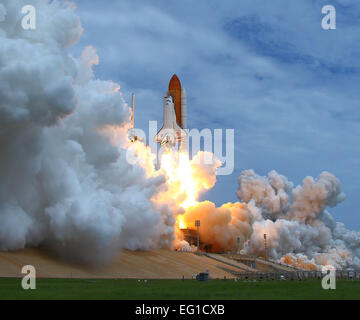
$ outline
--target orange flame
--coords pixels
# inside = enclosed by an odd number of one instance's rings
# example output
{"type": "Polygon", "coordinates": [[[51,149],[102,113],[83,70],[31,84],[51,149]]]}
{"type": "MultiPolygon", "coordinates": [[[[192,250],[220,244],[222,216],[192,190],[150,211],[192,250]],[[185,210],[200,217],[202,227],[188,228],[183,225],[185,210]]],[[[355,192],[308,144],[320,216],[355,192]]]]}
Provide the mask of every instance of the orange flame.
{"type": "Polygon", "coordinates": [[[317,270],[317,266],[313,263],[310,261],[305,261],[302,259],[298,257],[294,257],[288,254],[289,255],[285,255],[282,259],[284,263],[295,266],[301,268],[305,270],[317,270]]]}

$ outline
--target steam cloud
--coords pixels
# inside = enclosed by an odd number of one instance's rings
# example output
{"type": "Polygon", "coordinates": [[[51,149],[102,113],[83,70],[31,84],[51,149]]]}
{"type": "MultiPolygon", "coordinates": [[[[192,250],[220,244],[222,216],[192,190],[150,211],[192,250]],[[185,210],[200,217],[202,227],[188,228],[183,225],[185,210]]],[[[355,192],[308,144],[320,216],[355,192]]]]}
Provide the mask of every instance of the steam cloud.
{"type": "Polygon", "coordinates": [[[268,236],[269,255],[276,259],[284,258],[287,254],[305,262],[312,262],[316,265],[332,265],[338,268],[344,268],[359,267],[360,233],[347,230],[342,223],[335,222],[326,208],[328,206],[332,207],[344,200],[346,195],[341,191],[339,180],[329,172],[322,172],[318,178],[307,177],[303,180],[303,184],[293,189],[287,179],[273,171],[266,177],[260,177],[250,170],[242,173],[239,178],[238,196],[242,200],[248,201],[254,199],[264,214],[262,218],[256,221],[253,225],[254,230],[244,250],[249,253],[264,254],[263,236],[265,232],[268,236]],[[274,219],[270,220],[265,218],[269,212],[274,219]],[[262,192],[270,189],[274,191],[262,192]],[[278,198],[286,200],[280,202],[278,198]],[[288,199],[292,199],[290,203],[288,199]]]}
{"type": "MultiPolygon", "coordinates": [[[[329,172],[322,172],[317,180],[306,176],[302,185],[294,188],[287,178],[273,171],[263,178],[250,169],[240,173],[237,195],[242,202],[228,203],[218,207],[208,201],[193,204],[185,209],[178,205],[186,196],[178,183],[169,185],[169,179],[163,171],[154,169],[153,156],[148,148],[140,142],[129,144],[126,133],[130,122],[130,112],[115,82],[95,80],[92,70],[93,65],[100,62],[94,48],[86,47],[77,59],[66,52],[68,48],[77,43],[83,31],[79,19],[74,12],[74,5],[57,1],[31,0],[24,1],[4,0],[0,8],[0,250],[14,250],[31,246],[40,246],[48,248],[65,258],[88,263],[106,263],[121,247],[135,250],[156,247],[172,247],[175,239],[175,217],[181,214],[189,227],[197,219],[201,220],[200,236],[203,242],[212,245],[214,250],[233,250],[239,247],[247,254],[264,255],[263,234],[268,234],[268,255],[288,263],[314,266],[330,264],[342,268],[360,267],[360,232],[348,231],[342,223],[335,222],[326,208],[334,206],[345,199],[337,178],[329,172]],[[37,29],[30,32],[21,28],[21,7],[30,4],[37,8],[37,29]],[[130,148],[143,159],[136,165],[126,162],[126,153],[130,148]]],[[[194,164],[188,166],[197,193],[215,185],[217,162],[212,167],[194,164]]],[[[193,249],[177,236],[175,246],[193,249]]]]}
{"type": "Polygon", "coordinates": [[[113,82],[96,80],[93,76],[92,65],[99,62],[98,56],[92,47],[85,48],[81,57],[73,58],[65,50],[78,41],[83,31],[79,19],[75,14],[71,4],[62,4],[56,1],[49,2],[41,0],[23,1],[4,0],[0,12],[0,77],[0,250],[13,250],[25,247],[42,245],[56,251],[61,256],[83,262],[106,262],[118,248],[145,249],[157,245],[171,245],[174,221],[166,221],[166,215],[170,215],[166,208],[157,208],[150,199],[164,186],[165,178],[161,175],[148,178],[144,167],[139,165],[129,165],[125,159],[126,131],[130,118],[129,109],[119,91],[119,86],[113,82]],[[26,31],[21,28],[21,7],[26,4],[32,4],[37,10],[37,30],[26,31]]]}

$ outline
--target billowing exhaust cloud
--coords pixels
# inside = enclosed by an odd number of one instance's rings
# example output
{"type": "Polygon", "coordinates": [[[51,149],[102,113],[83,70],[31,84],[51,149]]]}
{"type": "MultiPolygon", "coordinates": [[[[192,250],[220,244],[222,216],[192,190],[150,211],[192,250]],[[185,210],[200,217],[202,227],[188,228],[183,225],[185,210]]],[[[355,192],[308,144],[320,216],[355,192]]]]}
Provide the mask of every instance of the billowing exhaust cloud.
{"type": "Polygon", "coordinates": [[[239,184],[239,187],[237,191],[237,195],[239,199],[247,203],[253,200],[256,206],[262,210],[262,216],[265,218],[275,219],[284,215],[289,205],[289,191],[292,189],[293,185],[286,177],[278,174],[274,171],[269,172],[268,177],[260,177],[252,170],[247,170],[242,172],[238,180],[239,184]]]}
{"type": "Polygon", "coordinates": [[[80,21],[73,11],[73,5],[37,0],[25,1],[36,8],[37,18],[36,30],[26,31],[21,28],[21,9],[24,1],[5,0],[1,7],[0,44],[0,250],[13,250],[29,246],[44,246],[56,251],[61,256],[83,262],[106,262],[118,248],[146,249],[154,245],[171,245],[174,221],[166,221],[161,213],[170,215],[166,207],[157,210],[151,199],[165,183],[165,179],[161,174],[149,178],[143,166],[127,164],[125,153],[127,141],[125,132],[130,118],[129,109],[119,91],[119,86],[112,82],[93,79],[92,65],[98,63],[98,56],[92,47],[85,48],[81,57],[75,59],[65,50],[77,42],[83,32],[80,21]]]}
{"type": "Polygon", "coordinates": [[[334,206],[345,199],[345,194],[341,191],[340,182],[335,176],[328,172],[322,172],[318,178],[307,177],[303,180],[303,184],[293,189],[292,184],[283,176],[273,171],[266,177],[259,176],[250,170],[241,173],[239,180],[239,187],[237,193],[239,199],[249,204],[254,203],[262,213],[260,218],[253,223],[253,233],[244,247],[246,253],[264,255],[264,241],[263,234],[267,234],[268,255],[275,259],[280,259],[285,262],[299,265],[312,264],[313,266],[330,264],[338,268],[360,267],[360,233],[346,229],[342,223],[335,222],[326,208],[334,206]]]}
{"type": "MultiPolygon", "coordinates": [[[[332,174],[328,172],[322,172],[318,178],[307,177],[303,180],[303,184],[293,188],[293,184],[284,176],[272,171],[265,177],[257,175],[253,170],[246,170],[241,173],[238,180],[239,184],[237,195],[242,202],[228,203],[218,207],[208,201],[197,203],[187,208],[183,220],[187,226],[193,227],[195,219],[201,220],[200,237],[204,245],[211,245],[213,250],[221,252],[226,251],[238,251],[257,256],[265,256],[264,233],[267,238],[267,256],[274,259],[308,269],[318,269],[323,265],[332,265],[337,268],[360,268],[360,232],[347,230],[343,223],[335,222],[326,208],[335,206],[346,198],[341,189],[339,180],[332,174]]],[[[194,250],[186,243],[179,241],[176,246],[185,250],[194,250]]]]}
{"type": "Polygon", "coordinates": [[[193,225],[195,220],[200,220],[201,222],[200,233],[201,241],[212,245],[211,249],[215,251],[222,251],[226,250],[237,251],[239,248],[238,237],[240,237],[240,247],[243,247],[244,243],[250,236],[252,232],[252,221],[253,217],[250,212],[245,203],[230,203],[224,204],[220,207],[216,207],[212,202],[204,201],[195,206],[189,208],[186,213],[185,218],[185,223],[190,226],[193,225]]]}

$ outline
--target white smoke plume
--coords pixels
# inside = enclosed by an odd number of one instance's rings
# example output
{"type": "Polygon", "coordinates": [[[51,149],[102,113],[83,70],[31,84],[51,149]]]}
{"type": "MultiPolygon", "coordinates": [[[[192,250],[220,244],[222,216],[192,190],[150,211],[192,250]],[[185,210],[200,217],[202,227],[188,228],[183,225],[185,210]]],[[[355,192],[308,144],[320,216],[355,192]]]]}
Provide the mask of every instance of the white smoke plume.
{"type": "Polygon", "coordinates": [[[303,182],[303,186],[298,186],[293,190],[292,195],[293,200],[291,206],[290,218],[294,220],[304,222],[310,222],[317,219],[320,213],[322,213],[326,206],[334,207],[345,199],[345,195],[341,190],[339,181],[335,176],[328,172],[322,172],[316,181],[311,177],[306,177],[303,182]]]}
{"type": "Polygon", "coordinates": [[[165,205],[160,208],[150,200],[164,186],[165,178],[160,174],[149,178],[143,165],[129,165],[126,160],[126,130],[130,118],[129,109],[119,91],[119,86],[113,82],[96,80],[92,71],[92,65],[100,61],[93,47],[85,48],[81,57],[73,58],[66,50],[78,41],[83,31],[79,18],[74,12],[74,5],[65,2],[37,0],[18,1],[4,0],[0,8],[0,197],[0,250],[14,250],[29,246],[42,246],[53,249],[61,256],[83,262],[106,262],[118,248],[146,249],[152,246],[172,245],[174,220],[165,205]],[[32,5],[36,8],[37,22],[36,30],[23,30],[21,26],[21,8],[25,5],[32,5]]]}
{"type": "Polygon", "coordinates": [[[287,262],[291,261],[295,265],[332,265],[337,268],[360,268],[360,233],[346,229],[343,223],[335,222],[326,207],[332,207],[344,200],[345,196],[341,189],[339,180],[329,172],[322,172],[317,180],[307,176],[303,181],[303,185],[292,188],[292,184],[284,177],[273,171],[266,177],[257,176],[251,169],[241,173],[239,180],[239,187],[237,193],[239,199],[249,204],[255,204],[262,213],[262,218],[256,220],[252,226],[253,231],[244,248],[244,252],[256,255],[264,255],[264,234],[267,234],[267,256],[287,262]]]}
{"type": "Polygon", "coordinates": [[[254,200],[257,207],[261,208],[264,217],[272,218],[276,218],[283,215],[288,206],[289,198],[289,192],[293,186],[285,176],[280,175],[275,171],[271,171],[268,175],[268,177],[263,177],[259,176],[252,170],[247,170],[242,172],[239,178],[239,187],[237,191],[237,195],[242,201],[247,202],[254,200]]]}

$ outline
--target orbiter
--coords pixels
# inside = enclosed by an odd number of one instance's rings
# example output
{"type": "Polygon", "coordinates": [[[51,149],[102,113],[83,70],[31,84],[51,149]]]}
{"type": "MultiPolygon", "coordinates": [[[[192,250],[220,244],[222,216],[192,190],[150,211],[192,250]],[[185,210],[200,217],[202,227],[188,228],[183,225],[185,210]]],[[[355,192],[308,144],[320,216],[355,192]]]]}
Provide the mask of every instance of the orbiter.
{"type": "Polygon", "coordinates": [[[175,73],[169,83],[169,87],[164,97],[163,114],[163,126],[155,137],[155,142],[160,143],[162,146],[173,147],[177,142],[181,142],[181,147],[179,148],[183,151],[187,151],[187,100],[185,88],[181,88],[181,84],[175,73]]]}

